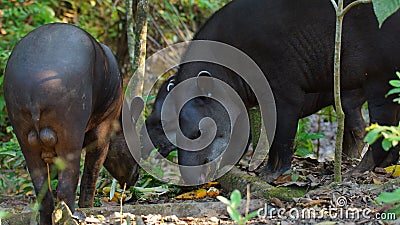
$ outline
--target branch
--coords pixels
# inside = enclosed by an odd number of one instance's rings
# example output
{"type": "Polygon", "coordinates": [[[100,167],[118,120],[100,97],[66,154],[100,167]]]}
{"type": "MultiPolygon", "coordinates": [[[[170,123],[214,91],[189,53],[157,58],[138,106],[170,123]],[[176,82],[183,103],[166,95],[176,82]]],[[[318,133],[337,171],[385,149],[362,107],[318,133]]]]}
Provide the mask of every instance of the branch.
{"type": "MultiPolygon", "coordinates": [[[[367,4],[372,2],[372,0],[357,0],[353,2],[346,6],[343,11],[339,14],[339,16],[343,16],[354,6],[361,4],[367,4]]],[[[332,1],[334,0],[330,0],[332,1]]]]}
{"type": "Polygon", "coordinates": [[[337,12],[337,8],[338,8],[336,3],[335,0],[331,0],[331,2],[336,12],[337,12]]]}

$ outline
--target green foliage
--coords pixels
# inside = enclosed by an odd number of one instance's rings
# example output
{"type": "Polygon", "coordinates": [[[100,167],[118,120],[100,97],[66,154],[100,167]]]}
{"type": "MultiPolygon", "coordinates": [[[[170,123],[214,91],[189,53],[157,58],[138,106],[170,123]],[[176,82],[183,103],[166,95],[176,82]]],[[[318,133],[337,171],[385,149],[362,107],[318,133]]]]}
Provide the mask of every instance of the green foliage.
{"type": "Polygon", "coordinates": [[[229,214],[232,220],[234,220],[238,225],[242,225],[246,224],[247,221],[256,216],[257,216],[258,212],[259,211],[256,211],[252,212],[245,216],[242,216],[238,210],[238,206],[239,207],[242,200],[241,193],[237,190],[235,190],[231,193],[230,200],[222,196],[217,196],[217,199],[223,203],[227,205],[227,211],[229,214]]]}
{"type": "MultiPolygon", "coordinates": [[[[397,127],[395,126],[381,126],[377,124],[373,124],[367,128],[368,133],[364,139],[368,144],[372,144],[376,142],[379,138],[383,137],[382,144],[383,149],[387,151],[392,147],[398,145],[400,138],[400,122],[397,127]]],[[[383,192],[378,196],[377,201],[387,204],[393,204],[392,208],[385,212],[387,215],[394,214],[397,219],[400,215],[400,188],[390,193],[388,192],[383,192]]],[[[386,97],[393,94],[397,94],[400,95],[400,80],[391,80],[390,83],[394,88],[389,91],[386,95],[386,97]]],[[[393,101],[400,104],[400,97],[396,97],[393,101]]],[[[400,79],[400,72],[395,72],[399,79],[400,79]]]]}
{"type": "Polygon", "coordinates": [[[387,151],[392,147],[396,146],[400,140],[400,123],[397,127],[395,126],[381,126],[377,124],[372,124],[371,126],[367,128],[367,131],[369,131],[363,140],[369,144],[372,144],[378,140],[379,138],[384,137],[382,141],[382,147],[387,151]]]}
{"type": "Polygon", "coordinates": [[[400,0],[372,0],[375,14],[377,18],[379,23],[379,27],[381,27],[385,20],[394,13],[400,8],[400,0]]]}
{"type": "Polygon", "coordinates": [[[0,222],[2,218],[3,219],[7,218],[10,214],[9,212],[2,210],[0,210],[0,222]]]}
{"type": "Polygon", "coordinates": [[[299,120],[297,131],[294,143],[295,155],[296,155],[303,158],[310,157],[316,158],[316,155],[314,151],[315,146],[313,142],[311,141],[313,140],[326,137],[325,136],[325,135],[321,133],[310,133],[306,130],[308,130],[307,124],[308,120],[309,119],[306,118],[299,120]]]}
{"type": "MultiPolygon", "coordinates": [[[[365,143],[366,141],[368,144],[372,144],[376,142],[379,138],[383,137],[382,143],[382,147],[387,151],[392,147],[396,146],[400,140],[400,122],[399,124],[396,128],[396,126],[381,126],[377,124],[373,124],[369,127],[367,129],[368,133],[364,139],[365,143]]],[[[398,76],[399,80],[392,80],[389,82],[394,88],[389,91],[386,95],[387,98],[389,95],[396,94],[400,96],[400,72],[396,72],[397,77],[398,76]]],[[[392,101],[396,102],[400,104],[400,97],[397,97],[392,101]]]]}
{"type": "Polygon", "coordinates": [[[136,186],[145,188],[148,187],[154,187],[159,186],[167,184],[166,183],[159,180],[155,178],[150,174],[146,172],[147,171],[141,169],[140,171],[141,175],[142,175],[140,180],[136,183],[136,186]]]}
{"type": "Polygon", "coordinates": [[[155,1],[150,4],[150,17],[148,33],[152,42],[157,41],[156,45],[160,47],[164,47],[167,45],[181,41],[186,41],[190,40],[193,34],[206,20],[209,16],[228,2],[230,0],[173,0],[171,1],[155,1]]]}
{"type": "MultiPolygon", "coordinates": [[[[397,189],[392,192],[383,192],[376,198],[377,202],[380,202],[386,204],[393,204],[393,205],[390,209],[385,212],[388,216],[390,214],[394,214],[396,219],[400,217],[400,189],[397,189]]],[[[390,218],[387,216],[386,216],[386,218],[390,218]]]]}
{"type": "Polygon", "coordinates": [[[0,178],[0,194],[17,194],[29,192],[33,190],[33,187],[25,168],[25,163],[23,155],[21,151],[15,135],[12,131],[12,127],[7,127],[7,131],[8,135],[12,135],[12,138],[8,141],[2,143],[0,150],[0,171],[1,169],[0,178]]]}
{"type": "MultiPolygon", "coordinates": [[[[387,96],[394,94],[398,94],[399,97],[396,98],[392,101],[399,103],[400,105],[400,80],[391,80],[390,82],[389,80],[389,84],[394,87],[394,88],[389,91],[385,96],[385,97],[389,97],[387,96]]],[[[400,72],[396,72],[396,74],[398,77],[400,79],[400,72]]]]}

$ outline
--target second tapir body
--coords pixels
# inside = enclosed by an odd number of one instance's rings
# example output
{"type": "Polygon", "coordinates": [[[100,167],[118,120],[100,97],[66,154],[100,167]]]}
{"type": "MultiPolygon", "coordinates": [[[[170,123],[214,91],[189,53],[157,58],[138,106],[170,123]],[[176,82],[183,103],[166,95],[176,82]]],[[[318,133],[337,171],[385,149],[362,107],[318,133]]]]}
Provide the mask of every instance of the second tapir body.
{"type": "MultiPolygon", "coordinates": [[[[115,58],[108,47],[99,43],[85,31],[72,25],[56,23],[45,25],[31,32],[20,41],[13,50],[6,67],[4,84],[6,104],[10,120],[17,137],[23,153],[37,194],[44,190],[45,194],[41,202],[40,217],[40,224],[51,224],[51,216],[54,206],[54,202],[51,192],[46,188],[47,174],[46,163],[51,165],[56,157],[60,158],[65,164],[66,168],[58,172],[57,200],[63,200],[73,210],[75,205],[76,189],[78,184],[81,152],[86,145],[86,156],[83,175],[80,186],[79,207],[88,207],[93,205],[95,186],[99,171],[108,153],[110,134],[112,125],[118,118],[120,114],[123,96],[122,81],[115,58]]],[[[124,158],[124,162],[130,165],[121,165],[120,149],[124,151],[128,148],[118,149],[114,148],[110,152],[105,164],[106,168],[122,183],[133,185],[137,178],[137,166],[133,158],[124,158]],[[121,168],[126,171],[121,172],[121,168]]]]}
{"type": "MultiPolygon", "coordinates": [[[[293,142],[299,118],[310,114],[333,102],[333,65],[335,22],[335,13],[330,1],[308,0],[293,1],[289,0],[237,0],[230,3],[214,14],[196,34],[193,40],[209,40],[223,42],[239,49],[252,58],[262,70],[270,85],[275,98],[277,114],[277,123],[275,135],[269,154],[268,161],[262,171],[266,179],[271,181],[290,168],[293,154],[293,142]]],[[[360,5],[350,10],[344,20],[341,82],[343,105],[346,116],[346,143],[351,144],[347,149],[358,148],[363,137],[365,127],[360,111],[361,105],[367,99],[371,122],[386,125],[396,125],[399,120],[398,116],[399,106],[392,102],[392,97],[384,98],[390,87],[389,80],[396,78],[395,73],[400,63],[400,27],[400,14],[396,13],[379,29],[371,5],[360,5]]],[[[229,123],[224,122],[224,109],[215,101],[202,97],[187,102],[179,113],[179,123],[184,134],[193,140],[200,136],[199,121],[205,117],[211,117],[221,129],[217,131],[215,142],[229,142],[229,123]]],[[[239,76],[222,66],[203,62],[192,62],[181,65],[177,74],[168,86],[174,86],[205,71],[212,77],[222,80],[235,89],[248,108],[258,105],[254,93],[258,90],[252,90],[239,76]]],[[[381,142],[373,144],[355,171],[359,172],[372,169],[377,166],[384,166],[396,162],[398,158],[398,149],[394,148],[387,152],[382,149],[381,142]]],[[[173,147],[162,133],[160,118],[160,108],[168,91],[161,90],[152,113],[146,122],[150,136],[156,146],[163,148],[166,154],[173,147]]],[[[178,150],[179,163],[183,165],[200,165],[211,161],[225,149],[213,144],[198,152],[178,150]]],[[[192,183],[201,176],[192,174],[186,177],[192,183]]],[[[186,54],[191,54],[190,47],[186,54]]]]}

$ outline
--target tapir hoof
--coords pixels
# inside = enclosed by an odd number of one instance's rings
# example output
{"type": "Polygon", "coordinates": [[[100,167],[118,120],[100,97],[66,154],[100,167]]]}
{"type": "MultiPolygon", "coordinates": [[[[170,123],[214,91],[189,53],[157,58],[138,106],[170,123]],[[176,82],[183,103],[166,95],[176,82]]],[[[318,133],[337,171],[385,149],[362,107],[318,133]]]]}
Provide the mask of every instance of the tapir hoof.
{"type": "Polygon", "coordinates": [[[286,171],[290,170],[290,165],[288,166],[277,168],[270,169],[272,168],[268,165],[261,171],[260,170],[260,175],[262,179],[269,183],[274,183],[276,179],[286,172],[286,171]]]}

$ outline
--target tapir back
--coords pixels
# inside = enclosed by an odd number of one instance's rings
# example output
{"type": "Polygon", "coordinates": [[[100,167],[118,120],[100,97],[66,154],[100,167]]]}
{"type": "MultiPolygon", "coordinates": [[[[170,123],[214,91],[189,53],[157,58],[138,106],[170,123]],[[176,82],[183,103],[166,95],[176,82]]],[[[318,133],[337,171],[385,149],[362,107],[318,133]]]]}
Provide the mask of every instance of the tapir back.
{"type": "MultiPolygon", "coordinates": [[[[6,68],[4,85],[7,108],[10,113],[11,123],[14,119],[15,112],[24,112],[31,115],[34,120],[39,119],[41,113],[45,113],[47,109],[51,108],[55,118],[67,118],[73,109],[74,114],[79,113],[83,123],[86,124],[90,116],[92,101],[91,97],[92,93],[92,67],[95,53],[92,39],[83,31],[77,27],[58,24],[52,24],[41,27],[30,33],[18,43],[10,57],[6,68]]],[[[50,117],[42,117],[43,120],[50,117]]],[[[26,117],[28,124],[30,120],[26,117]]],[[[44,123],[47,121],[40,121],[44,123]]]]}

